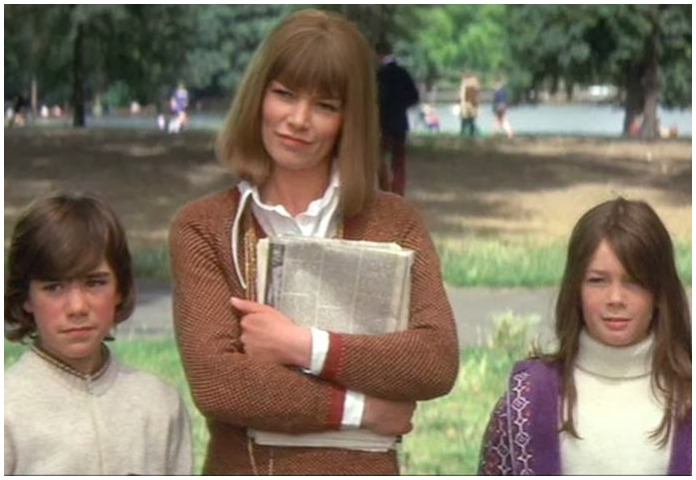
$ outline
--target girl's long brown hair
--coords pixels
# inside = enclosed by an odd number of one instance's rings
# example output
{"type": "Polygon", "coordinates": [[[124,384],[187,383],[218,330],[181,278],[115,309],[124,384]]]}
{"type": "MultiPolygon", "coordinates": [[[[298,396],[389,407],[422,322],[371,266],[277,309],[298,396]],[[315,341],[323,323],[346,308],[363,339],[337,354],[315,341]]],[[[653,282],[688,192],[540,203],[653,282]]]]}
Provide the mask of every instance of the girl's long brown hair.
{"type": "Polygon", "coordinates": [[[555,331],[560,346],[555,353],[543,356],[548,360],[559,362],[562,368],[562,389],[561,429],[578,438],[575,427],[573,411],[577,401],[577,393],[573,377],[574,366],[578,351],[578,339],[584,324],[580,297],[581,285],[588,265],[602,239],[607,241],[628,273],[653,294],[655,301],[655,311],[651,326],[655,339],[653,352],[651,382],[653,388],[664,401],[665,407],[661,422],[650,436],[659,440],[659,444],[665,445],[670,435],[673,421],[681,422],[686,420],[691,408],[691,319],[686,294],[676,271],[673,245],[669,234],[656,212],[645,202],[618,198],[595,206],[583,215],[574,228],[569,242],[566,263],[555,311],[556,318],[555,331]]]}

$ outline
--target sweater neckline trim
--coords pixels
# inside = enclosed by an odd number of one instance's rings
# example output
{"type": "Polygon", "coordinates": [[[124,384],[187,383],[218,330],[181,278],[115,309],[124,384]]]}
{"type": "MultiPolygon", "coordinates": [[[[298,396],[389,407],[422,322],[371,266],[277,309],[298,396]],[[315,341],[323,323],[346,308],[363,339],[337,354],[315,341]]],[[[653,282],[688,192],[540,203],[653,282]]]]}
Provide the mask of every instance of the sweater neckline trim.
{"type": "Polygon", "coordinates": [[[86,374],[77,370],[51,354],[39,346],[35,344],[30,349],[39,357],[52,366],[65,372],[72,376],[84,381],[94,381],[100,379],[107,371],[111,363],[111,359],[110,350],[102,342],[101,347],[101,351],[104,356],[105,360],[102,366],[93,374],[86,374]]]}

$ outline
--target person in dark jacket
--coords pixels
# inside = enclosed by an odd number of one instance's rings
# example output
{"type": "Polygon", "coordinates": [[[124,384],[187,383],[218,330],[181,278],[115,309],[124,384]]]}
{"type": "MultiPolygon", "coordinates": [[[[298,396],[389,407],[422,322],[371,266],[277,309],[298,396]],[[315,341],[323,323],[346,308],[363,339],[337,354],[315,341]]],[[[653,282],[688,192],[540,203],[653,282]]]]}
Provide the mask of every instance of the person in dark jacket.
{"type": "Polygon", "coordinates": [[[377,75],[379,98],[380,122],[383,154],[390,156],[391,172],[384,158],[380,167],[379,180],[380,188],[403,196],[405,192],[406,171],[405,160],[405,147],[408,127],[407,109],[419,103],[419,94],[413,79],[407,70],[397,63],[390,44],[384,40],[377,44],[375,48],[380,60],[380,64],[377,75]]]}

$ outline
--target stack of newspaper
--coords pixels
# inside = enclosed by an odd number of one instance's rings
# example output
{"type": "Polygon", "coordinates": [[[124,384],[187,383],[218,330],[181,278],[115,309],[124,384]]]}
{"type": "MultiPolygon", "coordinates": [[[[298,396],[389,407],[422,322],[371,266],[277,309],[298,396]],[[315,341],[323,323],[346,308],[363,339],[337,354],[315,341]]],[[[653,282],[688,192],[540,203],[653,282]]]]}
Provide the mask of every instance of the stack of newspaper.
{"type": "MultiPolygon", "coordinates": [[[[264,303],[273,306],[300,325],[341,333],[378,335],[407,329],[410,289],[410,269],[413,262],[414,252],[395,243],[387,243],[292,236],[282,236],[277,238],[259,240],[257,250],[258,270],[257,289],[264,303]]],[[[379,435],[364,429],[356,429],[305,434],[288,434],[251,430],[250,434],[258,444],[271,445],[342,448],[373,451],[384,451],[394,448],[398,442],[398,437],[379,435]]]]}

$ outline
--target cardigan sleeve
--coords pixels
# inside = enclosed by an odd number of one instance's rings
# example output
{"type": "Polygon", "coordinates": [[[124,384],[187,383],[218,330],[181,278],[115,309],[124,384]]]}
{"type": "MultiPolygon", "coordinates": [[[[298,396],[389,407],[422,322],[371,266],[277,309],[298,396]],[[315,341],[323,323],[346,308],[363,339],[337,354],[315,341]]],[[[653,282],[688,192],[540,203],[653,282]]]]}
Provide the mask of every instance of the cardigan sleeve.
{"type": "Polygon", "coordinates": [[[408,330],[379,336],[341,334],[330,331],[329,350],[321,377],[370,396],[399,401],[418,401],[439,397],[449,392],[453,386],[458,372],[459,361],[457,336],[453,313],[443,285],[438,255],[420,215],[412,207],[400,202],[401,207],[395,212],[385,207],[378,220],[395,232],[390,239],[383,236],[377,240],[395,241],[402,246],[416,250],[415,260],[411,272],[412,279],[408,330]]]}
{"type": "Polygon", "coordinates": [[[231,295],[244,296],[234,273],[229,248],[229,234],[221,233],[225,230],[224,219],[231,214],[228,209],[217,207],[225,213],[216,213],[213,202],[189,205],[179,212],[172,223],[169,239],[171,268],[174,282],[174,323],[177,340],[188,382],[196,405],[205,417],[243,427],[291,433],[301,433],[340,428],[345,388],[303,373],[298,370],[250,358],[241,349],[239,320],[230,303],[231,295]]]}

